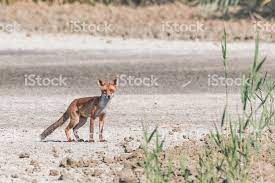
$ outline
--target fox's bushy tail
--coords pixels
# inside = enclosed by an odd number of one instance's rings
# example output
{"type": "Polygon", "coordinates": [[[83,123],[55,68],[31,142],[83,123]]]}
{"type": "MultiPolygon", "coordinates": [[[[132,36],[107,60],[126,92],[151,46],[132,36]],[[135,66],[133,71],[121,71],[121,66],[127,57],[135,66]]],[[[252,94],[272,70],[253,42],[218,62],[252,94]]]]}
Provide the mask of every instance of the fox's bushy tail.
{"type": "Polygon", "coordinates": [[[40,134],[40,139],[43,140],[49,135],[56,129],[62,125],[68,120],[69,116],[67,111],[66,111],[59,120],[54,123],[51,125],[45,130],[44,130],[42,134],[40,134]]]}

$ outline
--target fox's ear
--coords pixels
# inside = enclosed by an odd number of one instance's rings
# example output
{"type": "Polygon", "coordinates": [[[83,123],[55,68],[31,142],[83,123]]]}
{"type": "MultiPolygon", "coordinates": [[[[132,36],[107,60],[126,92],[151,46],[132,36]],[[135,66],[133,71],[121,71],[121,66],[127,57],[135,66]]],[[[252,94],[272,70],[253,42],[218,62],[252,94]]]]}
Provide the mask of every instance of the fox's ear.
{"type": "Polygon", "coordinates": [[[98,86],[100,87],[104,85],[105,84],[102,80],[98,80],[98,86]]]}

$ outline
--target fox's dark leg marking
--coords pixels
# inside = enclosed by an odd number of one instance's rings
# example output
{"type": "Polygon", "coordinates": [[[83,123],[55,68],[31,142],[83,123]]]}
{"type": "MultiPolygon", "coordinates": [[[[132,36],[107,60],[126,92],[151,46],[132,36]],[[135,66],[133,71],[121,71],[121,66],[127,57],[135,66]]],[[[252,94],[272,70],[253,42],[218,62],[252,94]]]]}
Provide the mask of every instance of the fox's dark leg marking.
{"type": "Polygon", "coordinates": [[[87,121],[87,118],[85,117],[80,117],[79,123],[73,128],[73,132],[75,137],[77,141],[81,142],[85,140],[81,139],[80,138],[78,134],[78,129],[82,127],[87,121]]]}

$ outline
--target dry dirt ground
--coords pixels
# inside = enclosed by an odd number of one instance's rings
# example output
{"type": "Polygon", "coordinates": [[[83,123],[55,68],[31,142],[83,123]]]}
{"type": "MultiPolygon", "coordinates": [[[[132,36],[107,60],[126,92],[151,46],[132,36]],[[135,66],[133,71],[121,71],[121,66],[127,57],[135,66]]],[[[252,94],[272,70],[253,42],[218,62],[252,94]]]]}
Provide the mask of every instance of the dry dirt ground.
{"type": "Polygon", "coordinates": [[[33,33],[45,32],[49,33],[86,34],[94,36],[113,36],[127,38],[148,38],[182,40],[219,41],[225,27],[228,33],[229,40],[240,41],[254,40],[256,29],[259,29],[262,35],[262,39],[272,43],[275,39],[274,30],[275,24],[274,20],[267,20],[258,15],[251,15],[247,17],[240,17],[236,16],[228,20],[224,21],[221,17],[209,16],[202,8],[189,6],[183,4],[177,3],[159,6],[138,7],[116,6],[112,5],[106,6],[99,4],[95,6],[91,6],[83,4],[71,4],[59,5],[55,4],[50,6],[44,3],[34,4],[36,3],[26,3],[22,2],[13,4],[9,6],[0,6],[0,31],[11,32],[24,30],[29,35],[33,33]]]}
{"type": "MultiPolygon", "coordinates": [[[[136,157],[141,156],[138,148],[142,141],[142,123],[147,124],[151,129],[158,125],[162,137],[166,139],[164,148],[173,147],[191,138],[191,144],[184,146],[188,154],[192,155],[197,149],[194,143],[213,128],[213,123],[219,123],[224,104],[224,88],[220,82],[217,86],[208,83],[213,75],[223,76],[219,45],[212,43],[195,43],[196,51],[194,51],[194,43],[176,41],[176,42],[144,40],[129,40],[106,38],[94,38],[82,36],[39,36],[27,37],[20,35],[1,35],[2,41],[0,55],[0,137],[0,182],[56,182],[60,181],[69,182],[109,182],[118,181],[119,177],[130,180],[135,177],[131,171],[131,156],[134,151],[136,157]],[[42,143],[39,139],[39,134],[49,125],[58,119],[72,99],[80,97],[98,95],[99,91],[96,85],[96,79],[101,78],[111,79],[115,74],[140,78],[149,78],[153,76],[157,78],[158,85],[151,86],[128,83],[124,85],[120,82],[119,88],[109,107],[104,131],[106,142],[102,143],[98,142],[97,134],[95,143],[69,143],[65,141],[64,126],[58,129],[42,143]],[[31,74],[38,75],[43,78],[52,78],[62,76],[67,78],[65,86],[29,86],[25,78],[31,74]],[[87,49],[76,49],[80,47],[87,49]]],[[[253,55],[253,43],[229,44],[230,66],[230,77],[237,78],[241,72],[246,72],[253,55]]],[[[274,51],[274,44],[262,44],[262,55],[266,55],[268,59],[264,69],[275,75],[274,51]]],[[[240,99],[236,84],[230,88],[230,110],[233,114],[237,112],[240,99]]],[[[88,139],[88,123],[79,131],[81,138],[88,139]]]]}

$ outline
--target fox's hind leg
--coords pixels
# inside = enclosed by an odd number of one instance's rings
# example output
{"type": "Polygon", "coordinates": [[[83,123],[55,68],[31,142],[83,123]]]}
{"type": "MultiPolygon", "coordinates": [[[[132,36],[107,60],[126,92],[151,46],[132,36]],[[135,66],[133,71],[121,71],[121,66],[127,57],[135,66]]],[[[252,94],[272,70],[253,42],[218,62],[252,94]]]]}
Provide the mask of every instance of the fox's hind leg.
{"type": "Polygon", "coordinates": [[[70,122],[66,128],[65,127],[65,132],[67,139],[68,142],[71,142],[72,140],[70,134],[70,130],[76,126],[79,122],[79,116],[77,112],[76,111],[72,111],[74,112],[71,112],[70,117],[70,122]]]}
{"type": "Polygon", "coordinates": [[[78,142],[83,142],[84,140],[79,138],[78,131],[78,129],[82,127],[87,121],[87,118],[85,117],[80,117],[79,123],[73,128],[73,132],[75,137],[78,142]]]}

